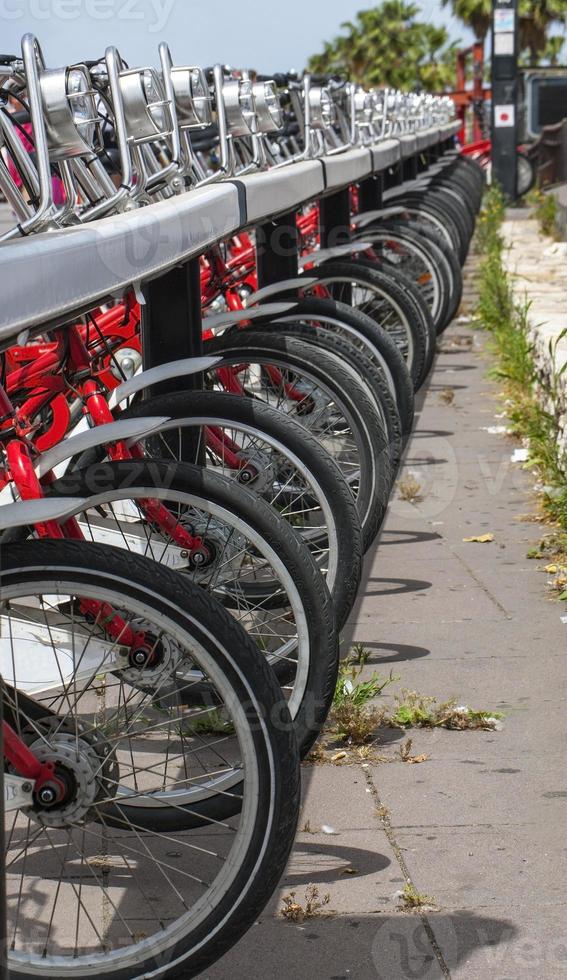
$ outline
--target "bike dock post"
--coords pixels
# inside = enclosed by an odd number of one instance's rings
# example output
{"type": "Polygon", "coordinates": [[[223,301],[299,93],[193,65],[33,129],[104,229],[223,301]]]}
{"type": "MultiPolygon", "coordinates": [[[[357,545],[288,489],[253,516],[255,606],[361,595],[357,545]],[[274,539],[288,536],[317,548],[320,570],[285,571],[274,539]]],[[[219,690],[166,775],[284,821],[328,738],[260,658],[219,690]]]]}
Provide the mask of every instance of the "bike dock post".
{"type": "MultiPolygon", "coordinates": [[[[322,198],[319,205],[320,245],[322,249],[331,248],[348,243],[351,239],[350,221],[351,217],[350,200],[350,186],[322,198]]],[[[339,299],[350,305],[352,298],[352,286],[346,283],[329,288],[334,298],[339,299]]]]}
{"type": "Polygon", "coordinates": [[[259,225],[256,229],[256,247],[258,282],[260,288],[276,284],[285,280],[297,278],[299,273],[299,250],[298,235],[295,211],[291,211],[274,219],[259,225]]]}
{"type": "Polygon", "coordinates": [[[414,180],[417,178],[419,169],[418,162],[418,154],[416,153],[403,160],[402,167],[402,182],[409,182],[414,180]]]}
{"type": "Polygon", "coordinates": [[[351,226],[350,188],[346,187],[323,197],[320,202],[319,212],[321,248],[329,248],[348,243],[351,238],[350,224],[351,226]]]}
{"type": "MultiPolygon", "coordinates": [[[[202,355],[202,328],[200,294],[200,271],[198,258],[194,258],[170,270],[163,275],[147,283],[144,288],[145,303],[142,308],[142,344],[144,369],[158,366],[168,362],[202,355]]],[[[202,386],[202,377],[198,375],[174,378],[158,384],[152,391],[153,395],[185,390],[189,387],[197,389],[202,386]]]]}
{"type": "MultiPolygon", "coordinates": [[[[193,258],[145,284],[144,290],[145,303],[142,307],[141,337],[142,341],[143,365],[145,370],[173,361],[203,355],[200,292],[200,267],[198,258],[193,258]]],[[[184,430],[175,434],[174,439],[181,438],[181,460],[204,464],[204,447],[198,430],[194,431],[184,430]]],[[[169,394],[185,390],[201,390],[203,385],[202,373],[171,378],[152,387],[151,395],[169,394]]]]}
{"type": "Polygon", "coordinates": [[[366,178],[360,182],[358,190],[359,212],[372,211],[382,208],[384,185],[384,177],[383,173],[377,173],[366,178]]]}

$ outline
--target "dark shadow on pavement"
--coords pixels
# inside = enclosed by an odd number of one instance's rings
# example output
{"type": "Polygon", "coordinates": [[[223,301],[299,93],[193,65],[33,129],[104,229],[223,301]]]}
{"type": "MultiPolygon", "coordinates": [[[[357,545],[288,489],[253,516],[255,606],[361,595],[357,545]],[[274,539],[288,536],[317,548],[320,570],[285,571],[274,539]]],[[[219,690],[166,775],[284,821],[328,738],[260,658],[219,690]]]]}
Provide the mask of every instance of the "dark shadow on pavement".
{"type": "Polygon", "coordinates": [[[517,976],[528,977],[528,952],[523,965],[521,946],[512,947],[518,931],[510,920],[464,911],[428,915],[428,922],[443,960],[443,968],[435,953],[430,936],[420,915],[380,913],[375,914],[360,916],[318,916],[298,924],[271,917],[262,918],[230,953],[212,968],[199,976],[201,980],[266,980],[271,978],[290,980],[441,980],[459,971],[459,977],[482,977],[488,980],[516,980],[517,976]]]}
{"type": "Polygon", "coordinates": [[[294,848],[291,868],[282,880],[282,886],[292,888],[305,886],[316,880],[318,884],[344,880],[346,868],[356,869],[356,879],[385,870],[391,863],[390,859],[381,853],[354,847],[328,844],[324,836],[319,835],[312,843],[304,840],[298,841],[294,848]],[[306,870],[302,871],[302,864],[306,865],[306,870]]]}
{"type": "Polygon", "coordinates": [[[372,583],[392,583],[393,587],[385,587],[381,589],[370,590],[366,587],[363,598],[367,598],[371,596],[388,596],[425,591],[432,587],[432,583],[425,580],[394,578],[370,577],[366,579],[366,586],[372,583]]]}
{"type": "Polygon", "coordinates": [[[358,641],[367,649],[371,651],[367,661],[368,664],[375,665],[407,662],[428,656],[431,652],[428,648],[424,647],[405,644],[393,643],[377,643],[373,641],[368,641],[361,639],[358,641]],[[379,652],[384,651],[390,655],[384,656],[379,652]]]}
{"type": "Polygon", "coordinates": [[[454,436],[454,432],[449,430],[443,430],[425,429],[421,428],[412,434],[412,439],[427,438],[449,438],[454,436]]]}
{"type": "Polygon", "coordinates": [[[448,463],[447,458],[434,458],[412,457],[408,457],[405,462],[405,465],[422,467],[444,465],[448,463]]]}
{"type": "Polygon", "coordinates": [[[442,535],[436,532],[424,532],[408,530],[384,529],[381,533],[380,546],[393,545],[402,545],[423,543],[434,540],[442,540],[442,535]]]}

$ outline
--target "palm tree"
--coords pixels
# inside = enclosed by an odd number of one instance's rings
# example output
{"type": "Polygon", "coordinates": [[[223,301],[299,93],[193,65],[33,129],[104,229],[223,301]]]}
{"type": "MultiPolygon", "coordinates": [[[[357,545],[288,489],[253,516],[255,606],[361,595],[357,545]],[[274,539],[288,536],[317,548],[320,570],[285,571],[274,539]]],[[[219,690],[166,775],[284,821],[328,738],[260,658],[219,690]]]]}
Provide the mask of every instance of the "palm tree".
{"type": "MultiPolygon", "coordinates": [[[[559,24],[564,28],[567,20],[567,0],[520,0],[519,9],[520,48],[528,51],[530,64],[536,64],[539,58],[545,55],[550,27],[559,24]]],[[[456,17],[473,30],[478,40],[484,40],[490,28],[492,12],[492,0],[442,0],[443,6],[449,6],[456,17]]]]}
{"type": "Polygon", "coordinates": [[[442,7],[450,6],[453,14],[467,26],[470,27],[478,40],[484,40],[491,26],[492,10],[492,0],[442,0],[442,7]]]}
{"type": "Polygon", "coordinates": [[[422,87],[429,91],[439,91],[453,84],[456,42],[450,44],[447,29],[418,21],[419,6],[404,0],[385,0],[380,6],[359,12],[354,19],[341,25],[343,33],[332,41],[325,43],[323,51],[309,59],[309,68],[316,72],[347,74],[356,81],[372,85],[389,85],[395,87],[422,87]]]}
{"type": "Polygon", "coordinates": [[[548,42],[548,34],[550,27],[558,23],[565,27],[567,12],[567,2],[563,0],[539,0],[535,3],[528,0],[521,0],[519,9],[520,45],[529,51],[531,65],[535,65],[546,50],[548,42]]]}

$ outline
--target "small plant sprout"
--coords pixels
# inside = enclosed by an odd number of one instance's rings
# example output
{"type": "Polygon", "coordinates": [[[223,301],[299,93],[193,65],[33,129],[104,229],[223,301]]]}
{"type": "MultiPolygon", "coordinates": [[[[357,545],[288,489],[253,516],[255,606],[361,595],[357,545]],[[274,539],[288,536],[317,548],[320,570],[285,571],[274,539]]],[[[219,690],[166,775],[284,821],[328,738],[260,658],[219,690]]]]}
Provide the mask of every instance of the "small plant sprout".
{"type": "Polygon", "coordinates": [[[400,480],[398,486],[400,499],[406,502],[414,504],[418,503],[423,499],[422,494],[422,486],[414,473],[410,472],[400,480]]]}
{"type": "Polygon", "coordinates": [[[443,404],[450,405],[454,404],[455,398],[455,393],[454,389],[450,388],[444,388],[439,394],[439,399],[443,404]]]}
{"type": "Polygon", "coordinates": [[[316,885],[310,884],[306,889],[303,905],[296,901],[296,892],[291,892],[283,897],[281,913],[282,917],[294,923],[301,923],[308,919],[320,914],[321,910],[330,903],[330,894],[325,894],[321,899],[319,890],[316,885]]]}
{"type": "Polygon", "coordinates": [[[413,740],[409,737],[402,745],[399,750],[401,761],[410,764],[420,764],[429,760],[429,756],[426,754],[412,755],[413,740]]]}
{"type": "Polygon", "coordinates": [[[336,738],[352,745],[362,745],[370,740],[384,718],[385,708],[370,707],[369,703],[381,694],[387,686],[397,680],[392,673],[386,678],[382,678],[376,673],[366,680],[361,679],[363,667],[355,664],[350,656],[341,665],[334,696],[331,717],[331,725],[336,738]]]}
{"type": "Polygon", "coordinates": [[[557,240],[559,237],[557,224],[558,210],[557,198],[551,193],[544,193],[541,189],[537,188],[531,191],[527,197],[527,202],[532,206],[534,216],[538,222],[542,234],[557,240]]]}
{"type": "Polygon", "coordinates": [[[432,907],[434,908],[438,905],[433,897],[425,894],[419,893],[415,887],[411,882],[407,882],[401,892],[397,893],[396,897],[400,899],[400,907],[407,910],[420,909],[426,907],[432,907]]]}
{"type": "Polygon", "coordinates": [[[186,720],[179,726],[179,735],[189,737],[193,735],[198,735],[202,736],[209,735],[213,736],[234,734],[234,727],[232,723],[225,713],[218,709],[214,708],[186,720]]]}
{"type": "Polygon", "coordinates": [[[348,660],[352,663],[354,663],[362,667],[367,665],[371,652],[362,642],[357,642],[352,645],[348,660]]]}
{"type": "Polygon", "coordinates": [[[317,833],[311,826],[311,824],[309,820],[307,820],[304,825],[301,831],[301,833],[313,835],[317,833]]]}
{"type": "Polygon", "coordinates": [[[398,680],[391,671],[387,678],[383,678],[376,672],[368,679],[362,681],[361,677],[365,664],[359,665],[349,656],[341,664],[333,701],[334,708],[346,702],[362,706],[382,694],[386,687],[398,680]]]}

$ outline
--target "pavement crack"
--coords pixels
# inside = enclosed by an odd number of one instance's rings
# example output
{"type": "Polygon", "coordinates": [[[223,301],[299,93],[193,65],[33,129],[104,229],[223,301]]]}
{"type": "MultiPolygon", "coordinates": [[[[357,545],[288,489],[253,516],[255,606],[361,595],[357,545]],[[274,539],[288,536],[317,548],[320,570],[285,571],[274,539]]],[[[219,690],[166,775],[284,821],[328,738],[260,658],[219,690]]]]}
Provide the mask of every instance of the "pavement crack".
{"type": "Polygon", "coordinates": [[[494,605],[503,613],[507,620],[511,620],[514,618],[512,615],[492,593],[486,585],[464,558],[447,542],[450,551],[494,605]]]}
{"type": "MultiPolygon", "coordinates": [[[[388,810],[382,802],[370,770],[366,769],[364,773],[368,788],[375,804],[377,818],[380,820],[382,827],[395,856],[401,871],[407,883],[415,885],[406,863],[400,846],[397,841],[389,816],[388,810]]],[[[444,977],[450,980],[451,974],[439,943],[436,937],[431,923],[427,915],[423,910],[419,910],[418,914],[442,973],[444,977]]]]}

